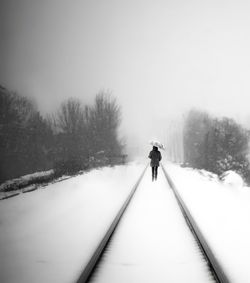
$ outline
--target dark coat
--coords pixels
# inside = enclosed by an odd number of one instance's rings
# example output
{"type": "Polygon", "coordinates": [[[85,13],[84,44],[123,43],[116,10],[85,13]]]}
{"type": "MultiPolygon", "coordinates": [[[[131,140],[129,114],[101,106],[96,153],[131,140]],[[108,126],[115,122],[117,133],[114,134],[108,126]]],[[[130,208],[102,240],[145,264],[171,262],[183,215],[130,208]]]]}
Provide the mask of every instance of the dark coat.
{"type": "Polygon", "coordinates": [[[159,162],[161,161],[162,157],[160,152],[157,147],[156,148],[152,148],[154,149],[150,152],[148,157],[151,159],[150,166],[153,167],[159,166],[159,162]]]}

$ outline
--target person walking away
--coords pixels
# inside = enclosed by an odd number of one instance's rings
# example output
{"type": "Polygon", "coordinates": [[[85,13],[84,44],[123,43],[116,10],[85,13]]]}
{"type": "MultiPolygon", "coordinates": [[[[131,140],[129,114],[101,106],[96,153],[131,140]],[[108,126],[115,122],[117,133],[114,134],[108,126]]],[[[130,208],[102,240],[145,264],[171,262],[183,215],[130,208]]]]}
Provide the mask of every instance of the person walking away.
{"type": "Polygon", "coordinates": [[[157,180],[157,176],[158,172],[159,162],[161,161],[162,157],[160,151],[159,152],[158,147],[154,146],[153,145],[153,149],[150,152],[148,157],[151,159],[150,165],[152,169],[152,181],[157,180]]]}

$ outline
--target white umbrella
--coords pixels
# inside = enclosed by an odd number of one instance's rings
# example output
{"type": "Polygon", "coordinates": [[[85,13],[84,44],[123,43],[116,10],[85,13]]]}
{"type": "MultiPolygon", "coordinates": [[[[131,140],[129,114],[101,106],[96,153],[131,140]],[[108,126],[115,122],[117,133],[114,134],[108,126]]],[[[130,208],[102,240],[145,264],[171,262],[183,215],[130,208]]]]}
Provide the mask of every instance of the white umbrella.
{"type": "Polygon", "coordinates": [[[153,146],[155,146],[163,150],[165,149],[163,144],[158,141],[152,141],[149,143],[153,146]]]}

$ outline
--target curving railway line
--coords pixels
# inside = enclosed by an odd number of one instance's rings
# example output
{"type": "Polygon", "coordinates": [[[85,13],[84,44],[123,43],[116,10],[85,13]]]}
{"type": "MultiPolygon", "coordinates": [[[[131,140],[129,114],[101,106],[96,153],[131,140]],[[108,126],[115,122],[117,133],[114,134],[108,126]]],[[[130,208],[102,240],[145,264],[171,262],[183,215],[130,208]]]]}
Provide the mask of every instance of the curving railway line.
{"type": "Polygon", "coordinates": [[[79,277],[77,283],[94,282],[94,283],[131,282],[213,282],[229,283],[229,281],[227,277],[206,241],[199,228],[182,199],[169,175],[163,165],[160,173],[157,182],[151,182],[150,170],[146,167],[141,174],[126,200],[100,242],[89,262],[79,277]]]}

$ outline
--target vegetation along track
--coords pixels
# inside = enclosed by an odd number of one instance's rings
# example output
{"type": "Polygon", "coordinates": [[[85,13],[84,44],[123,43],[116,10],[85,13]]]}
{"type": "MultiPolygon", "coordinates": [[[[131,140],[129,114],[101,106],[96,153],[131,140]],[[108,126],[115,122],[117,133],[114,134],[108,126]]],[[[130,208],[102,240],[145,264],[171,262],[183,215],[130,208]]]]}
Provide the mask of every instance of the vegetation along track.
{"type": "Polygon", "coordinates": [[[213,251],[212,251],[194,219],[186,206],[172,180],[163,165],[162,167],[163,171],[166,178],[168,182],[170,187],[173,191],[179,206],[188,225],[202,251],[205,258],[207,262],[216,281],[220,283],[228,283],[230,282],[222,268],[220,264],[214,255],[213,251]]]}
{"type": "Polygon", "coordinates": [[[94,253],[86,266],[77,281],[77,283],[83,283],[88,282],[96,267],[101,258],[102,254],[104,253],[105,249],[110,241],[113,234],[114,234],[115,230],[119,223],[123,215],[134,195],[136,190],[140,183],[143,177],[148,166],[146,166],[139,178],[132,189],[129,195],[115,217],[109,228],[97,247],[94,253]]]}

